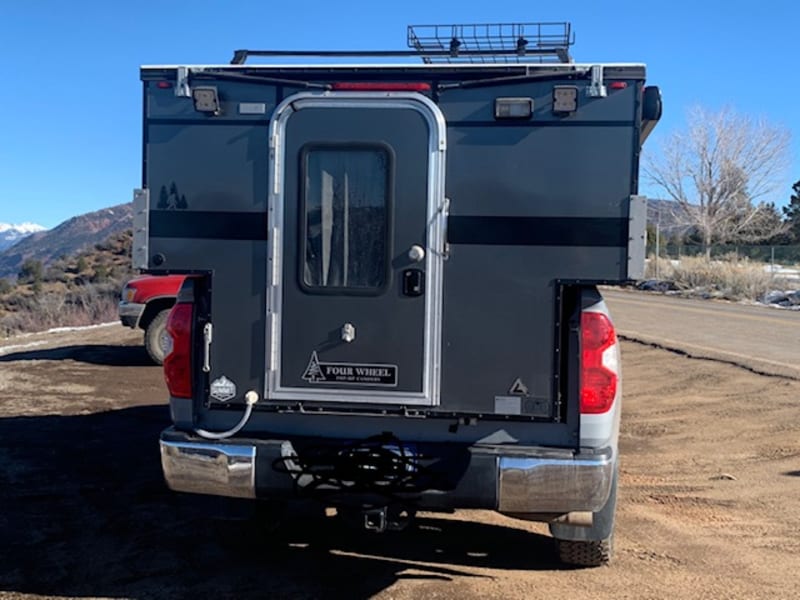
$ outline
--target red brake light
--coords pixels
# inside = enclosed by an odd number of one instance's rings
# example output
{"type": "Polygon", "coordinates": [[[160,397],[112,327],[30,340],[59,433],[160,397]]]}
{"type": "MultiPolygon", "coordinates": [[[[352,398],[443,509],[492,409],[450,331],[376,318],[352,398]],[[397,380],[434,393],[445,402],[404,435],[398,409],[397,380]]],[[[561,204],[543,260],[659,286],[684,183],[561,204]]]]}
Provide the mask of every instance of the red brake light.
{"type": "Polygon", "coordinates": [[[611,409],[616,394],[619,377],[615,330],[609,318],[604,313],[584,312],[581,317],[581,367],[580,412],[584,414],[597,414],[604,413],[611,409]]]}
{"type": "Polygon", "coordinates": [[[164,373],[167,386],[171,396],[183,398],[192,398],[191,353],[191,335],[193,315],[193,305],[189,303],[179,303],[174,306],[169,315],[166,328],[172,340],[172,348],[164,360],[164,373]]]}
{"type": "Polygon", "coordinates": [[[417,91],[421,92],[426,91],[430,91],[431,85],[427,83],[388,82],[387,82],[336,82],[331,84],[332,90],[337,91],[417,91]]]}

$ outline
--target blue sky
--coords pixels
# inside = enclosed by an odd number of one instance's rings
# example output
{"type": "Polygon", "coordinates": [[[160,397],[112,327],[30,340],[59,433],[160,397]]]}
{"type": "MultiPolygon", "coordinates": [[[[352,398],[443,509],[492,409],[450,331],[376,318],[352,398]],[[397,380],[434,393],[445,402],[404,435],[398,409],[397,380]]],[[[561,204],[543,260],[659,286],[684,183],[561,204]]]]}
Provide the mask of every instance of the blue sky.
{"type": "Polygon", "coordinates": [[[787,202],[792,182],[800,179],[800,85],[797,31],[800,3],[791,0],[731,1],[675,0],[670,2],[574,0],[570,2],[490,1],[319,2],[213,1],[208,0],[178,1],[7,0],[0,5],[0,222],[35,221],[49,228],[74,215],[128,201],[140,180],[141,94],[137,68],[142,64],[227,63],[235,48],[405,48],[405,25],[414,23],[571,21],[577,38],[573,53],[577,62],[646,62],[649,82],[661,86],[666,114],[646,145],[653,151],[666,134],[684,125],[687,108],[698,103],[715,110],[727,104],[744,114],[761,116],[792,131],[792,167],[786,174],[785,192],[774,198],[779,205],[787,202]]]}

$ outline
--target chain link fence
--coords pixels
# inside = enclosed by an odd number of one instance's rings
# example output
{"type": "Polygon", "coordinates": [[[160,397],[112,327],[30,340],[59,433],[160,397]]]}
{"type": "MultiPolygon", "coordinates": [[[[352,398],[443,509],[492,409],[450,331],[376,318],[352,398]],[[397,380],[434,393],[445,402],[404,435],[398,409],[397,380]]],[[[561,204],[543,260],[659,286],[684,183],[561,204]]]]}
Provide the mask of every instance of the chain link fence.
{"type": "MultiPolygon", "coordinates": [[[[712,259],[726,259],[731,260],[742,259],[780,266],[800,266],[800,245],[740,245],[712,245],[710,254],[712,259]]],[[[661,243],[657,253],[654,240],[648,240],[647,249],[647,256],[658,256],[663,259],[674,260],[679,260],[684,257],[704,256],[705,251],[700,244],[685,244],[661,243]]]]}

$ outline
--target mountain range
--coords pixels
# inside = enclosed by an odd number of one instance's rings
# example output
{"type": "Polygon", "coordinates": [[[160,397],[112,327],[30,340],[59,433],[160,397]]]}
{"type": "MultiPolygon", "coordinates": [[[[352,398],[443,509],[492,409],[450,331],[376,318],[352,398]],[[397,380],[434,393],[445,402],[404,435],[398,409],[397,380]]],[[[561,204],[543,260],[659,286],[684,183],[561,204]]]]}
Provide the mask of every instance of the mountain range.
{"type": "Polygon", "coordinates": [[[4,247],[0,245],[0,277],[15,277],[24,260],[31,259],[40,261],[45,265],[63,256],[69,256],[83,249],[104,241],[110,236],[132,227],[132,204],[127,203],[73,217],[67,220],[50,230],[28,223],[18,226],[10,226],[5,231],[0,224],[0,238],[8,231],[10,240],[15,235],[22,236],[4,247]]]}
{"type": "Polygon", "coordinates": [[[0,223],[0,252],[8,248],[27,236],[37,232],[44,231],[46,228],[40,225],[26,222],[21,224],[12,224],[0,223]]]}

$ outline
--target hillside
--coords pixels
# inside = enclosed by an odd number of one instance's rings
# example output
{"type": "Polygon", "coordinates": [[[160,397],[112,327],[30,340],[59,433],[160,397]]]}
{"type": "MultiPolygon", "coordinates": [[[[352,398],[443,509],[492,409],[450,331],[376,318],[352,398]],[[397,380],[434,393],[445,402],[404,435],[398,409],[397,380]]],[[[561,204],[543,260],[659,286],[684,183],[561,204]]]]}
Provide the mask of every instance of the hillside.
{"type": "Polygon", "coordinates": [[[110,237],[132,227],[132,205],[128,203],[73,217],[50,230],[33,233],[4,251],[0,252],[0,277],[15,277],[26,260],[40,261],[46,267],[61,257],[70,256],[105,240],[110,237]]]}
{"type": "Polygon", "coordinates": [[[679,210],[676,202],[671,200],[648,198],[647,201],[648,206],[647,213],[647,222],[654,225],[658,223],[662,230],[684,230],[688,227],[681,223],[678,217],[679,210]]]}
{"type": "Polygon", "coordinates": [[[102,241],[69,256],[56,259],[45,267],[40,261],[28,258],[19,266],[19,278],[0,278],[0,337],[20,332],[39,331],[54,327],[85,325],[116,320],[120,289],[132,275],[130,255],[131,241],[131,229],[113,234],[102,241]]]}

